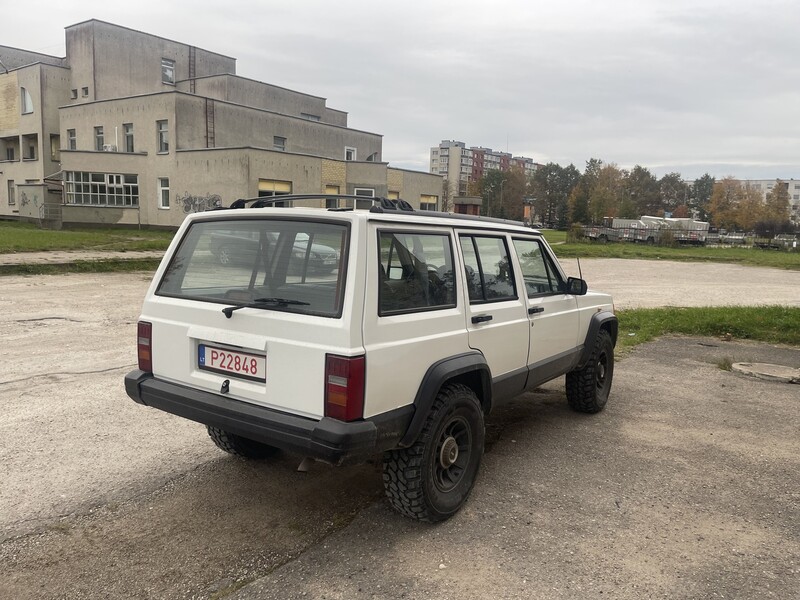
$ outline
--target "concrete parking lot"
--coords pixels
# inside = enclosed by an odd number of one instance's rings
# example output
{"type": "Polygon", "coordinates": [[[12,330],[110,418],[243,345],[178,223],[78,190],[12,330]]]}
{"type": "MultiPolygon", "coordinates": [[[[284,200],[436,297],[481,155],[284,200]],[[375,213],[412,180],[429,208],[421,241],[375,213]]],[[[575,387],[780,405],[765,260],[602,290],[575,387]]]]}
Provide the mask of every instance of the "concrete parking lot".
{"type": "MultiPolygon", "coordinates": [[[[800,596],[800,416],[800,387],[747,379],[718,368],[724,361],[777,362],[800,368],[800,350],[733,341],[669,337],[640,347],[618,364],[609,409],[591,418],[567,411],[560,381],[520,398],[494,415],[488,425],[490,444],[477,486],[466,508],[449,522],[431,528],[396,517],[381,500],[380,473],[374,464],[337,470],[317,463],[307,474],[295,471],[299,460],[288,455],[268,462],[243,462],[218,452],[199,425],[133,404],[124,394],[121,377],[135,364],[135,321],[150,277],[144,274],[2,277],[0,291],[3,370],[0,374],[0,481],[0,597],[267,598],[484,598],[644,598],[791,598],[800,596]]],[[[594,260],[581,264],[590,285],[613,292],[618,307],[667,305],[776,304],[800,306],[800,273],[732,266],[665,263],[594,260]]]]}

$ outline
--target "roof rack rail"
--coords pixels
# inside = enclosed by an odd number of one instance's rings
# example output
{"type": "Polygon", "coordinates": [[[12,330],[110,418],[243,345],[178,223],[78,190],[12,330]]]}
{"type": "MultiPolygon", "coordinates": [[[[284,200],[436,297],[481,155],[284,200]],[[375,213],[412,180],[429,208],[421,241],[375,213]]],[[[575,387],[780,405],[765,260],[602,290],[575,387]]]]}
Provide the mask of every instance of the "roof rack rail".
{"type": "MultiPolygon", "coordinates": [[[[321,199],[342,199],[358,201],[371,201],[374,205],[369,209],[373,212],[396,211],[414,212],[415,210],[411,204],[401,199],[390,199],[383,197],[375,197],[341,194],[293,194],[288,195],[264,196],[238,199],[231,203],[229,209],[251,208],[260,208],[273,206],[278,207],[283,207],[285,203],[291,203],[298,201],[321,199]]],[[[343,208],[336,207],[328,210],[343,210],[343,208]]]]}

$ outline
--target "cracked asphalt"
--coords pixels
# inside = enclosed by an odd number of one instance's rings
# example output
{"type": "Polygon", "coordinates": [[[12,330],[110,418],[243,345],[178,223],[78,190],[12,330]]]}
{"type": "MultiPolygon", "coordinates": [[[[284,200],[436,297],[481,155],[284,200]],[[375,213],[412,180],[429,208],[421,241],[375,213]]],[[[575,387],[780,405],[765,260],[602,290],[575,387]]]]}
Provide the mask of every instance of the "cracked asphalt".
{"type": "MultiPolygon", "coordinates": [[[[800,386],[752,380],[718,368],[722,362],[776,362],[800,368],[800,350],[745,342],[669,337],[641,346],[618,363],[609,408],[595,417],[568,411],[560,379],[494,413],[487,425],[489,446],[476,488],[465,509],[448,522],[431,528],[394,515],[383,501],[379,469],[373,464],[337,469],[316,463],[307,474],[295,471],[300,459],[284,455],[271,461],[244,462],[218,452],[199,425],[134,404],[123,392],[122,377],[135,363],[135,322],[150,275],[137,273],[0,278],[2,361],[0,388],[0,597],[9,598],[723,598],[800,598],[800,386]]],[[[733,298],[739,303],[800,305],[800,272],[681,263],[680,275],[672,275],[662,262],[582,260],[583,273],[593,287],[613,292],[618,306],[716,304],[733,298]]]]}

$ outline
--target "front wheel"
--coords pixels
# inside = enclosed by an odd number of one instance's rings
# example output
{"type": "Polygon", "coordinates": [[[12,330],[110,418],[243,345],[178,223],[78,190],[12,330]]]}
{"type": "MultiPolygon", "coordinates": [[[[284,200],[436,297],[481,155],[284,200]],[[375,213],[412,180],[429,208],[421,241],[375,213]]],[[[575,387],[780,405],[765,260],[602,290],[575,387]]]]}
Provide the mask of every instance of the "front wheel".
{"type": "Polygon", "coordinates": [[[607,402],[613,377],[614,361],[614,346],[610,334],[605,330],[601,330],[596,337],[590,358],[584,367],[567,373],[566,378],[566,393],[569,405],[575,411],[587,413],[596,413],[602,410],[607,402]]]}
{"type": "Polygon", "coordinates": [[[483,412],[475,393],[463,384],[450,384],[441,389],[429,413],[422,431],[415,443],[410,447],[388,451],[384,454],[383,479],[386,494],[392,506],[403,515],[425,522],[435,522],[445,520],[457,512],[465,502],[474,484],[482,457],[484,444],[484,425],[483,412]]]}

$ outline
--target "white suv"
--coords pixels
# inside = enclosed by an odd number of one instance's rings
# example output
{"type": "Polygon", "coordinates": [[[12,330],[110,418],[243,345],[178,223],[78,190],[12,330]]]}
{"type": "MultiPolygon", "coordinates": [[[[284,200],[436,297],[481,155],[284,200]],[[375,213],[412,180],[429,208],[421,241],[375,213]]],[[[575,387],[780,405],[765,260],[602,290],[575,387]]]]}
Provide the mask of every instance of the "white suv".
{"type": "MultiPolygon", "coordinates": [[[[269,199],[238,200],[231,208],[190,215],[179,229],[148,290],[138,328],[138,368],[125,377],[126,392],[135,401],[205,424],[213,441],[223,450],[242,457],[263,458],[280,449],[336,464],[362,462],[382,453],[386,495],[398,512],[425,521],[445,520],[463,505],[474,483],[483,452],[485,416],[499,403],[566,373],[566,396],[572,409],[592,413],[604,409],[612,382],[617,326],[610,295],[588,291],[584,280],[566,277],[546,241],[538,232],[515,222],[414,210],[402,201],[379,199],[370,210],[271,207],[269,199]],[[220,239],[226,240],[226,259],[220,261],[220,239]]],[[[324,203],[330,196],[282,196],[281,203],[324,203]]],[[[339,201],[352,204],[364,198],[342,197],[339,201]]]]}

